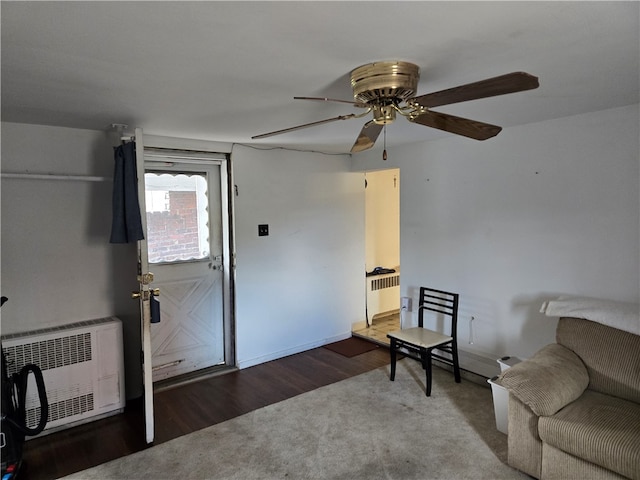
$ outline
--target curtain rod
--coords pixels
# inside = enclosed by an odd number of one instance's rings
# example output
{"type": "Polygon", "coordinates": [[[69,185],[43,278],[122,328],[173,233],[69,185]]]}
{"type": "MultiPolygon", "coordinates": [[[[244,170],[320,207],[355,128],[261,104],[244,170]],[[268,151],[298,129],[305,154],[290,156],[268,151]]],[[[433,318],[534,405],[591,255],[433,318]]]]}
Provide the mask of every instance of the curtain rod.
{"type": "Polygon", "coordinates": [[[0,178],[17,179],[46,180],[69,181],[80,181],[97,182],[112,181],[112,178],[108,177],[79,175],[64,175],[48,174],[26,173],[0,173],[0,178]]]}

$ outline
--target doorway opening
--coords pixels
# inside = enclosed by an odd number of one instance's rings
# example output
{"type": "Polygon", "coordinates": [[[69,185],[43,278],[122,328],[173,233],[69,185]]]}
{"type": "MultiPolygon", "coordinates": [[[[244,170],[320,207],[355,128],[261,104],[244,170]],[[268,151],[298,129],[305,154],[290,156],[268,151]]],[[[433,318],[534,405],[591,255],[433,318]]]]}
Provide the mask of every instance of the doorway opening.
{"type": "Polygon", "coordinates": [[[352,329],[353,335],[384,345],[389,345],[389,340],[385,335],[390,331],[399,330],[400,324],[400,169],[390,169],[365,173],[365,267],[366,305],[365,320],[354,325],[352,329]]]}

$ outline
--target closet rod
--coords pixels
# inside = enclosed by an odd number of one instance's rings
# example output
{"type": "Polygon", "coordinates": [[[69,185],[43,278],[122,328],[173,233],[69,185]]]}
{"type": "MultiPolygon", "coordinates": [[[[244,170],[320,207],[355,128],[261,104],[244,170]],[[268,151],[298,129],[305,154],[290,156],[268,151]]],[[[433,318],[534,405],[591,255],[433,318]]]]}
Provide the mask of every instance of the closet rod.
{"type": "Polygon", "coordinates": [[[69,181],[80,181],[97,182],[112,181],[112,178],[108,177],[76,175],[64,175],[46,174],[24,173],[1,173],[0,178],[19,179],[46,180],[69,181]]]}

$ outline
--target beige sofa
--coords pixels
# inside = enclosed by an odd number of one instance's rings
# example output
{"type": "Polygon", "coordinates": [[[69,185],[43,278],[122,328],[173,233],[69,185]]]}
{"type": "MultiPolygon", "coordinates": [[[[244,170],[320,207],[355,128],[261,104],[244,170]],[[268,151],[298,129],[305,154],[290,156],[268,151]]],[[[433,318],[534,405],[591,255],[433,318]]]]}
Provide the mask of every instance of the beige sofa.
{"type": "Polygon", "coordinates": [[[532,357],[503,372],[497,381],[509,391],[508,418],[508,464],[538,479],[627,479],[640,480],[640,334],[640,316],[636,307],[625,307],[626,315],[620,323],[624,330],[600,323],[603,317],[608,319],[605,308],[592,315],[583,309],[561,308],[556,333],[556,343],[545,346],[532,357]],[[562,315],[568,314],[596,318],[596,321],[562,315]]]}

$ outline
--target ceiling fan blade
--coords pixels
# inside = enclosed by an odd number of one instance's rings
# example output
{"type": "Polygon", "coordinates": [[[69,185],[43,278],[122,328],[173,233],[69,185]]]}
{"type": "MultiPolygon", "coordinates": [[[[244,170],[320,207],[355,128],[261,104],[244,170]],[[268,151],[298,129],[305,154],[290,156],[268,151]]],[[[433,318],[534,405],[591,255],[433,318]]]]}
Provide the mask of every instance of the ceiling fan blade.
{"type": "Polygon", "coordinates": [[[501,127],[485,123],[467,119],[451,115],[431,111],[427,111],[409,120],[415,123],[471,138],[477,140],[485,140],[498,134],[502,129],[501,127]]]}
{"type": "Polygon", "coordinates": [[[351,153],[355,153],[366,150],[372,147],[375,143],[378,137],[384,126],[375,123],[372,119],[364,125],[361,130],[358,137],[351,150],[351,153]]]}
{"type": "Polygon", "coordinates": [[[340,120],[344,120],[351,119],[357,116],[354,114],[345,115],[339,116],[332,118],[309,123],[296,126],[263,134],[257,135],[250,138],[254,139],[259,139],[277,135],[301,129],[315,126],[340,120]]]}
{"type": "Polygon", "coordinates": [[[538,78],[525,72],[515,72],[440,91],[416,97],[407,101],[409,103],[416,103],[422,106],[429,108],[483,98],[512,93],[538,88],[539,85],[538,78]]]}
{"type": "Polygon", "coordinates": [[[368,104],[351,100],[347,100],[335,99],[320,97],[307,97],[295,96],[294,99],[299,100],[308,100],[315,101],[334,102],[345,103],[360,108],[369,108],[368,104]]]}

